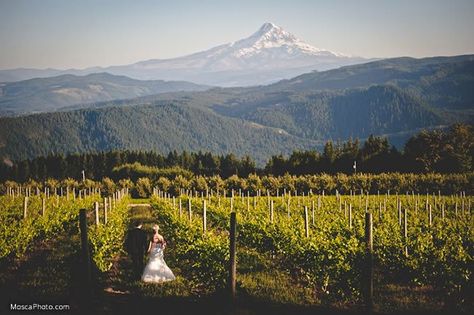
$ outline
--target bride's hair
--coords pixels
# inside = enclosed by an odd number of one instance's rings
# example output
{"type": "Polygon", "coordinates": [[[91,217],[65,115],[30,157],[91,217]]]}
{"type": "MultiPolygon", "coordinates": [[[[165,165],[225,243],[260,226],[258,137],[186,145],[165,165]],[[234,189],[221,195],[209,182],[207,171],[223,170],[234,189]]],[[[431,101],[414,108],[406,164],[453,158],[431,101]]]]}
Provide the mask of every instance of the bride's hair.
{"type": "Polygon", "coordinates": [[[153,227],[153,231],[157,233],[159,230],[159,226],[156,224],[154,224],[153,227]]]}

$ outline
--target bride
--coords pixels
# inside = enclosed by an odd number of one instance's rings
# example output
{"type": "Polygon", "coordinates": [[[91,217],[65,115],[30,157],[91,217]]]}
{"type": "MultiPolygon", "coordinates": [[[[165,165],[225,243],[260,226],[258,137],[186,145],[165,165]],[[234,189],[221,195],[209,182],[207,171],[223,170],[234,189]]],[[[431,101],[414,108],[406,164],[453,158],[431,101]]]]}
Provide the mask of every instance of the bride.
{"type": "Polygon", "coordinates": [[[149,255],[149,259],[142,276],[142,281],[147,282],[153,282],[157,283],[161,282],[174,280],[175,278],[174,274],[166,264],[163,257],[163,252],[166,246],[166,243],[162,235],[158,234],[159,226],[155,224],[153,228],[154,233],[149,245],[148,251],[149,255]]]}

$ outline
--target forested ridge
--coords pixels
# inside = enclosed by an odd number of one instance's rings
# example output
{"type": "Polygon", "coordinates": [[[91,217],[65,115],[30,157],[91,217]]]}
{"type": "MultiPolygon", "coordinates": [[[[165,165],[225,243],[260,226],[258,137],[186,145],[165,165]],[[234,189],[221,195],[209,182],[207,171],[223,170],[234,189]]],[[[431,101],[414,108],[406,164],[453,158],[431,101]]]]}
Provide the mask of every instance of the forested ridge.
{"type": "MultiPolygon", "coordinates": [[[[400,150],[409,137],[423,129],[437,129],[461,122],[472,124],[474,120],[473,102],[474,66],[473,55],[442,58],[395,58],[321,72],[310,73],[271,85],[243,88],[214,88],[204,91],[169,93],[145,96],[133,99],[69,105],[68,111],[30,115],[12,118],[0,118],[0,159],[20,160],[55,154],[77,154],[118,150],[134,150],[163,152],[210,152],[215,155],[234,154],[240,158],[248,154],[261,167],[274,155],[289,154],[294,151],[321,149],[327,140],[367,139],[370,135],[385,136],[400,150]]],[[[17,91],[29,90],[20,86],[17,91]]]]}
{"type": "Polygon", "coordinates": [[[7,160],[0,166],[0,179],[24,182],[30,179],[43,180],[50,178],[63,179],[69,177],[81,179],[83,169],[87,178],[99,180],[105,177],[116,179],[129,178],[136,180],[141,177],[157,178],[162,177],[173,178],[179,175],[189,178],[193,175],[213,176],[218,175],[225,178],[235,175],[246,178],[250,174],[256,174],[280,176],[285,174],[300,175],[328,173],[333,174],[340,173],[351,174],[355,172],[372,173],[397,172],[408,173],[458,173],[474,171],[474,130],[472,125],[455,124],[445,131],[423,131],[409,139],[401,152],[390,144],[387,138],[371,136],[364,142],[354,139],[343,142],[327,141],[322,150],[297,150],[286,156],[281,154],[272,156],[263,167],[258,167],[256,163],[249,155],[238,157],[234,154],[214,154],[210,152],[171,151],[167,154],[161,154],[155,151],[128,150],[66,155],[50,155],[28,160],[11,161],[7,160]]]}

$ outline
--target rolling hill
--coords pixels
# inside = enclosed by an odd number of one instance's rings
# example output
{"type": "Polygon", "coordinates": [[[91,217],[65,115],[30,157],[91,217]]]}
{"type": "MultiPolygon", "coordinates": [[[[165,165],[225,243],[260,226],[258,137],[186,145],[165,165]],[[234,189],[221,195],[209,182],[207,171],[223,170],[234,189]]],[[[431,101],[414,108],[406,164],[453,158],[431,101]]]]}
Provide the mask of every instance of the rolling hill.
{"type": "Polygon", "coordinates": [[[174,81],[141,81],[122,76],[117,76],[106,73],[98,73],[85,76],[64,75],[48,78],[40,78],[17,82],[0,84],[0,116],[8,116],[42,112],[50,112],[66,108],[73,105],[99,102],[122,99],[127,99],[166,92],[183,91],[196,91],[208,89],[209,87],[186,82],[174,81]]]}

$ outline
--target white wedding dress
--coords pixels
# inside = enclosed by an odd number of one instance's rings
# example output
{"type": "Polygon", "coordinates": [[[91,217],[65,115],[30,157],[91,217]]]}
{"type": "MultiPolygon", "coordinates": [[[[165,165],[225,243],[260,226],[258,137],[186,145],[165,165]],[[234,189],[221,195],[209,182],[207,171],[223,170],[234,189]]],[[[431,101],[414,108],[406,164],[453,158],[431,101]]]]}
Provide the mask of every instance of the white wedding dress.
{"type": "Polygon", "coordinates": [[[142,277],[142,281],[147,282],[152,282],[157,283],[174,280],[175,278],[174,274],[164,261],[164,258],[162,244],[158,243],[153,243],[149,256],[149,260],[144,270],[142,277]]]}

